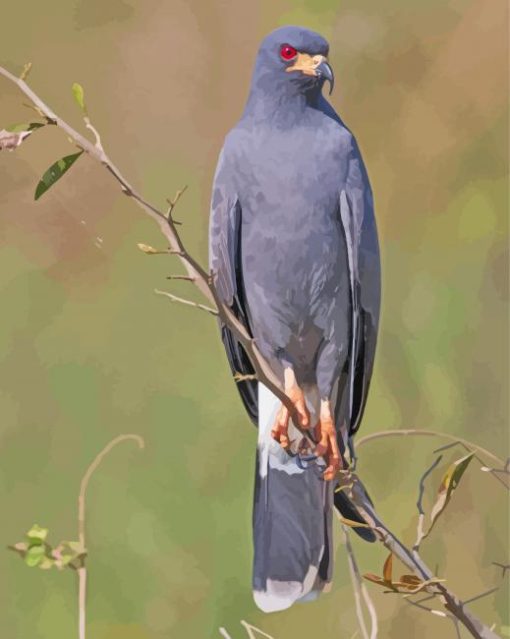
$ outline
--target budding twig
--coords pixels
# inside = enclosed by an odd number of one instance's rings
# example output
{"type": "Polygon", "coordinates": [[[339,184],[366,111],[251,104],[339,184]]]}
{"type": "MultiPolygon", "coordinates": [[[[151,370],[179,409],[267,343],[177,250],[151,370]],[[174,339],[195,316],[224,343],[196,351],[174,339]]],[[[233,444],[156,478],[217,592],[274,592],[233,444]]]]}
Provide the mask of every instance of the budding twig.
{"type": "Polygon", "coordinates": [[[176,302],[193,307],[198,308],[211,314],[211,315],[218,316],[218,311],[212,308],[202,304],[198,303],[179,297],[168,292],[155,289],[156,294],[165,296],[170,299],[171,302],[176,302]]]}

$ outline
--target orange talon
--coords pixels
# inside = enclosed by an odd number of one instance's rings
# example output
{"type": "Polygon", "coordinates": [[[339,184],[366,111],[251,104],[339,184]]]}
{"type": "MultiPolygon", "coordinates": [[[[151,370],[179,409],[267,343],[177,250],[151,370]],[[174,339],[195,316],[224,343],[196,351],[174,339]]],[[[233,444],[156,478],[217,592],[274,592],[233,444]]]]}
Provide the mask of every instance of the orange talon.
{"type": "Polygon", "coordinates": [[[322,477],[327,481],[334,479],[337,473],[343,466],[342,460],[337,442],[336,431],[333,421],[330,417],[322,417],[322,415],[315,429],[315,433],[318,443],[315,450],[316,454],[323,457],[326,462],[327,466],[322,477]]]}
{"type": "MultiPolygon", "coordinates": [[[[292,372],[286,372],[286,386],[285,391],[295,408],[296,420],[300,427],[306,429],[310,427],[310,416],[302,389],[297,384],[295,378],[292,372]]],[[[288,428],[290,420],[290,413],[286,406],[282,405],[277,414],[271,433],[272,438],[279,443],[285,449],[289,447],[290,443],[288,435],[288,428]]]]}

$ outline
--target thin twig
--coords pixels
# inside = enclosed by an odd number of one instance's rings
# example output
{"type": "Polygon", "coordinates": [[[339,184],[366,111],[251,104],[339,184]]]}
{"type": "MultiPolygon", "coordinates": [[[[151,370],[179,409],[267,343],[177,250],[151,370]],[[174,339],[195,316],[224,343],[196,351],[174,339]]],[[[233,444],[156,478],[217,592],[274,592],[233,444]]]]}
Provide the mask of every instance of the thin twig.
{"type": "Polygon", "coordinates": [[[419,486],[419,492],[416,505],[418,510],[417,534],[415,543],[413,547],[413,552],[418,552],[421,542],[425,536],[425,532],[423,527],[425,515],[423,507],[423,500],[425,488],[425,481],[430,474],[440,462],[443,455],[439,455],[431,465],[424,473],[420,479],[419,486]]]}
{"type": "Polygon", "coordinates": [[[349,568],[355,601],[356,612],[360,631],[363,639],[376,639],[378,631],[378,620],[376,611],[367,589],[364,585],[350,541],[348,527],[342,524],[342,528],[348,560],[349,568]],[[371,619],[371,629],[369,634],[363,613],[362,598],[363,598],[371,619]]]}
{"type": "Polygon", "coordinates": [[[188,300],[184,298],[179,297],[168,292],[155,289],[155,293],[159,295],[163,295],[170,299],[171,302],[176,302],[193,307],[198,308],[211,314],[215,316],[218,316],[218,311],[212,308],[205,305],[188,300]]]}
{"type": "Polygon", "coordinates": [[[498,457],[486,449],[478,445],[467,440],[444,433],[433,431],[418,429],[399,429],[397,430],[391,430],[374,433],[365,436],[356,441],[356,446],[357,448],[375,440],[388,437],[426,436],[437,437],[464,444],[480,452],[496,461],[503,467],[504,462],[498,457]]]}
{"type": "Polygon", "coordinates": [[[354,595],[356,612],[358,623],[363,639],[369,639],[369,636],[363,612],[361,597],[361,577],[350,541],[347,528],[343,523],[341,526],[343,532],[348,561],[352,587],[354,595]]]}
{"type": "Polygon", "coordinates": [[[510,570],[510,564],[504,564],[497,562],[492,562],[492,564],[502,569],[502,578],[504,578],[506,574],[506,572],[510,570]]]}
{"type": "Polygon", "coordinates": [[[175,207],[179,200],[183,194],[187,189],[187,184],[183,188],[177,191],[173,199],[167,199],[167,203],[170,205],[167,211],[167,219],[172,220],[175,225],[181,225],[182,223],[177,221],[172,218],[172,214],[175,207]]]}
{"type": "Polygon", "coordinates": [[[230,635],[229,635],[227,631],[224,627],[220,627],[219,630],[220,635],[226,639],[232,639],[230,635]]]}
{"type": "Polygon", "coordinates": [[[179,280],[193,282],[194,278],[191,277],[186,275],[170,275],[166,277],[166,279],[171,280],[179,280]]]}
{"type": "Polygon", "coordinates": [[[95,138],[95,145],[96,147],[100,153],[104,153],[104,148],[103,148],[100,135],[96,128],[92,125],[89,117],[85,115],[84,119],[86,128],[90,130],[93,134],[95,138]]]}
{"type": "Polygon", "coordinates": [[[470,598],[464,601],[465,604],[468,604],[485,597],[499,590],[499,586],[496,586],[480,594],[470,598]]]}
{"type": "MultiPolygon", "coordinates": [[[[86,495],[89,482],[94,473],[102,461],[111,451],[116,446],[123,441],[132,440],[136,441],[141,450],[145,446],[143,438],[138,435],[132,434],[123,434],[110,441],[100,453],[94,459],[87,469],[80,483],[80,490],[78,498],[78,535],[81,548],[86,550],[86,495]]],[[[78,569],[78,597],[79,619],[79,639],[85,639],[86,635],[86,600],[87,578],[87,570],[84,562],[82,561],[78,569]]]]}
{"type": "Polygon", "coordinates": [[[244,620],[241,620],[241,624],[247,632],[249,639],[257,639],[253,632],[256,632],[263,637],[267,639],[273,639],[273,637],[256,627],[250,624],[244,620]]]}

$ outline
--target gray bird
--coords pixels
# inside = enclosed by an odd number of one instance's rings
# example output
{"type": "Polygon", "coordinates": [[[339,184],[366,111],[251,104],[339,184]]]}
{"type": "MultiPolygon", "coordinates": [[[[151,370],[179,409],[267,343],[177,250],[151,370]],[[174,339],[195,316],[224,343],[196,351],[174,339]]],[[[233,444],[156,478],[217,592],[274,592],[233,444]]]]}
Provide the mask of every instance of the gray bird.
{"type": "MultiPolygon", "coordinates": [[[[302,435],[295,429],[288,411],[265,386],[249,379],[237,385],[247,412],[258,427],[258,440],[253,519],[254,556],[253,591],[256,604],[264,611],[282,610],[299,600],[314,599],[331,580],[333,558],[332,539],[332,510],[335,505],[348,519],[363,520],[343,492],[334,492],[339,470],[345,462],[345,454],[362,418],[374,362],[380,303],[380,266],[377,234],[370,183],[354,137],[321,93],[326,80],[333,89],[333,71],[327,61],[329,45],[318,33],[292,26],[277,29],[264,39],[258,52],[249,96],[241,120],[227,135],[218,162],[213,188],[210,225],[210,265],[219,295],[249,331],[296,408],[295,417],[302,429],[309,429],[318,443],[315,452],[322,459],[313,461],[302,435]]],[[[254,373],[248,357],[227,326],[222,325],[222,337],[232,371],[246,375],[254,373]]],[[[365,539],[374,540],[371,530],[356,529],[365,539]]]]}

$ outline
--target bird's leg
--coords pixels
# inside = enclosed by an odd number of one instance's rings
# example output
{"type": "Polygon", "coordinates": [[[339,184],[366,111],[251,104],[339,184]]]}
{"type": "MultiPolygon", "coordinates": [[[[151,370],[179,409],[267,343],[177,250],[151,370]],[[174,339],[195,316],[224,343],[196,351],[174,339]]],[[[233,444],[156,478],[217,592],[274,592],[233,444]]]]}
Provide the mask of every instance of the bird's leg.
{"type": "MultiPolygon", "coordinates": [[[[304,394],[297,382],[294,371],[291,366],[284,369],[284,391],[295,407],[295,418],[300,426],[305,429],[310,427],[310,415],[306,405],[304,394]]],[[[290,418],[290,413],[287,407],[283,403],[277,414],[271,433],[271,435],[284,449],[289,447],[288,429],[290,418]]]]}
{"type": "Polygon", "coordinates": [[[325,480],[332,480],[343,465],[342,459],[338,445],[335,424],[332,414],[330,401],[321,399],[320,412],[320,417],[315,429],[315,433],[318,443],[314,452],[319,456],[324,457],[327,466],[323,476],[325,480]]]}

